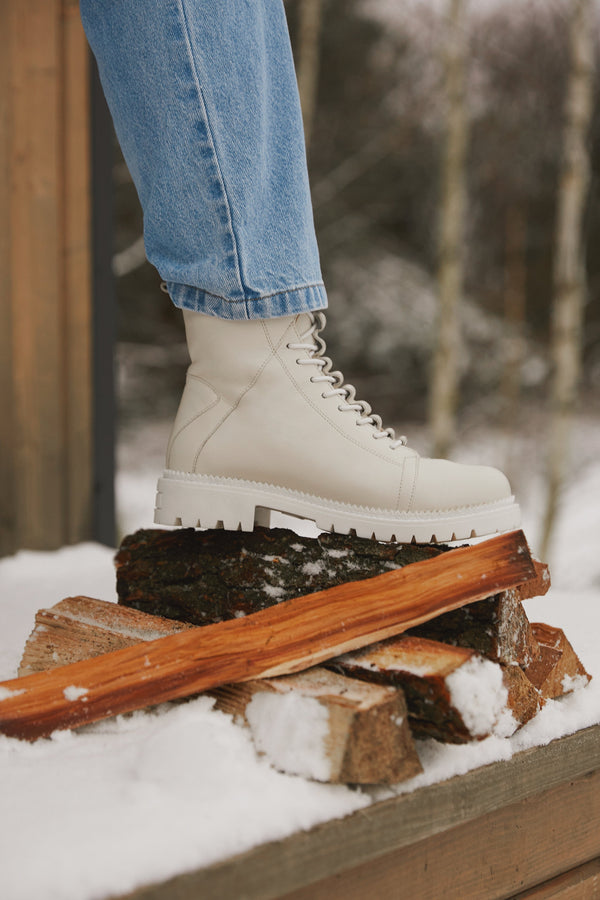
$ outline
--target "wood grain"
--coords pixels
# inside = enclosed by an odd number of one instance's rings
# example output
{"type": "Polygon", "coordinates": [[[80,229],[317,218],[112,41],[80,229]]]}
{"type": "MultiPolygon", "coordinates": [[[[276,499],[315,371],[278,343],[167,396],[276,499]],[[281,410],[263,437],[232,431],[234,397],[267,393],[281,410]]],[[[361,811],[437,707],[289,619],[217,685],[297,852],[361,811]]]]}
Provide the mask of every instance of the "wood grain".
{"type": "Polygon", "coordinates": [[[89,119],[88,114],[89,56],[75,0],[4,0],[0,6],[1,59],[0,68],[0,261],[2,276],[0,284],[0,491],[0,556],[21,547],[50,549],[91,537],[90,511],[93,489],[91,450],[90,269],[89,119]]]}
{"type": "Polygon", "coordinates": [[[501,900],[560,874],[599,855],[600,849],[600,770],[542,793],[534,799],[528,799],[504,808],[437,837],[394,853],[284,896],[282,900],[361,900],[370,895],[381,900],[399,900],[398,886],[403,885],[403,896],[429,900],[445,897],[463,900],[501,900]]]}
{"type": "Polygon", "coordinates": [[[57,728],[73,727],[107,717],[195,693],[224,684],[298,671],[339,654],[397,634],[444,611],[450,610],[531,579],[535,573],[524,535],[519,530],[360,582],[354,582],[289,601],[253,615],[188,631],[53,670],[0,684],[0,732],[29,739],[47,735],[57,728]]]}
{"type": "Polygon", "coordinates": [[[600,857],[568,871],[527,891],[521,892],[510,900],[597,900],[600,896],[600,857]]]}

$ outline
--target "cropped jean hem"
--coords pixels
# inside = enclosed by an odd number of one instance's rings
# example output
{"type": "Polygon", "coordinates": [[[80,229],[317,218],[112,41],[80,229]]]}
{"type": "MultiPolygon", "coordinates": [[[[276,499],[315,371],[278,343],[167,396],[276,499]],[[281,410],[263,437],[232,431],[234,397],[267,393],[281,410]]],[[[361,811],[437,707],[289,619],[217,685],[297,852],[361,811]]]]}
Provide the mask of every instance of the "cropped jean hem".
{"type": "Polygon", "coordinates": [[[248,299],[230,300],[189,285],[171,282],[165,282],[166,288],[173,302],[177,307],[221,318],[234,320],[241,319],[262,319],[295,315],[303,312],[321,310],[326,308],[328,304],[326,291],[322,282],[290,289],[248,299]]]}

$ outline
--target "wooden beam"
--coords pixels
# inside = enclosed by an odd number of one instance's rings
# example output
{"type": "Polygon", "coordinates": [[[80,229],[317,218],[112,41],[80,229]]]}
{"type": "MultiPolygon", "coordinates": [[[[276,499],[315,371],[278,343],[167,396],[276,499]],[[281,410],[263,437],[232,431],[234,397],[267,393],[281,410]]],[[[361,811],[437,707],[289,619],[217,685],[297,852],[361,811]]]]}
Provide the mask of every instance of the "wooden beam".
{"type": "Polygon", "coordinates": [[[2,5],[3,60],[0,81],[2,120],[0,167],[0,197],[4,202],[0,251],[3,265],[2,290],[2,326],[0,339],[3,410],[11,411],[0,420],[0,484],[10,486],[0,536],[0,554],[19,547],[50,548],[90,537],[89,511],[92,483],[89,431],[91,396],[89,340],[89,150],[87,142],[87,95],[88,73],[86,44],[73,0],[7,0],[2,5]]]}
{"type": "MultiPolygon", "coordinates": [[[[221,900],[273,900],[288,897],[294,891],[309,888],[329,878],[332,891],[327,900],[344,897],[344,874],[356,866],[371,864],[375,882],[378,864],[393,854],[409,859],[417,847],[430,840],[434,858],[437,838],[455,846],[458,864],[463,846],[461,827],[472,823],[475,836],[480,822],[498,813],[498,834],[502,834],[502,810],[511,806],[515,809],[534,808],[548,790],[558,789],[554,797],[560,799],[560,790],[576,781],[592,788],[588,774],[600,770],[600,724],[543,746],[521,752],[509,760],[478,768],[454,778],[379,802],[342,819],[330,821],[284,839],[267,843],[194,872],[187,872],[161,883],[144,886],[114,900],[194,900],[199,897],[217,897],[221,900]]],[[[560,808],[560,836],[555,815],[546,818],[542,839],[536,849],[533,885],[557,875],[540,872],[540,852],[547,851],[565,836],[569,851],[560,860],[567,870],[599,854],[579,845],[580,829],[571,840],[570,830],[575,822],[587,829],[586,839],[600,836],[593,817],[592,794],[583,792],[580,807],[569,805],[569,818],[564,817],[560,808]]],[[[503,890],[500,876],[497,890],[479,894],[483,897],[511,897],[525,886],[503,890]]],[[[482,867],[490,857],[488,844],[475,855],[475,863],[482,867]]],[[[422,898],[405,884],[401,896],[422,898]]],[[[381,898],[375,889],[368,887],[363,896],[381,898]]],[[[546,865],[553,867],[552,852],[546,852],[546,865]]],[[[523,860],[522,871],[528,877],[528,859],[523,860]]],[[[450,890],[447,897],[460,897],[460,891],[450,890]]],[[[395,880],[396,900],[400,880],[395,880]]]]}
{"type": "Polygon", "coordinates": [[[437,900],[444,896],[472,900],[495,897],[511,897],[517,892],[534,886],[600,854],[600,770],[541,793],[534,801],[526,800],[502,808],[454,830],[411,846],[409,854],[404,850],[394,852],[373,862],[349,869],[342,874],[286,895],[285,900],[361,900],[368,895],[382,900],[397,900],[400,884],[406,897],[417,897],[421,900],[437,900]]]}
{"type": "Polygon", "coordinates": [[[223,684],[300,671],[326,659],[399,633],[440,613],[528,580],[535,574],[523,532],[513,532],[360,582],[353,582],[291,600],[249,616],[183,632],[50,671],[0,683],[0,732],[33,740],[58,728],[73,727],[123,712],[204,691],[223,684]]]}

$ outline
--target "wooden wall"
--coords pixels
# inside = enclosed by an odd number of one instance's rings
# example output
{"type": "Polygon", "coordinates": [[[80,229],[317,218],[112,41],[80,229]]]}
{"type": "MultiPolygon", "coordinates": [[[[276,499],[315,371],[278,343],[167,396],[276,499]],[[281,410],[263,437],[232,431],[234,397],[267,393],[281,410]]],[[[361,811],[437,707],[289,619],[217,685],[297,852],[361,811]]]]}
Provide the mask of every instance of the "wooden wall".
{"type": "Polygon", "coordinates": [[[0,11],[0,556],[21,547],[48,549],[91,537],[93,478],[92,445],[91,322],[91,226],[88,52],[76,0],[1,0],[0,11]]]}

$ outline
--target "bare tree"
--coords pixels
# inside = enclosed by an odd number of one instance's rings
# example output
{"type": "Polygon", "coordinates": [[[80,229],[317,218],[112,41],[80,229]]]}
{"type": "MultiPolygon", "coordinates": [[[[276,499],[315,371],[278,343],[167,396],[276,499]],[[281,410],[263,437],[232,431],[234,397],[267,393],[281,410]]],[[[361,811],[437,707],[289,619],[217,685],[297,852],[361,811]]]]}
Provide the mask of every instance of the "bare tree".
{"type": "Polygon", "coordinates": [[[319,53],[322,18],[322,0],[301,0],[299,10],[298,35],[297,78],[303,117],[306,148],[309,148],[316,107],[319,72],[319,53]]]}
{"type": "Polygon", "coordinates": [[[434,351],[430,403],[430,415],[434,455],[441,456],[447,455],[454,438],[458,385],[459,329],[459,310],[463,284],[464,217],[466,204],[465,161],[468,133],[468,125],[465,95],[466,69],[466,0],[449,0],[447,12],[445,51],[445,78],[447,105],[446,118],[446,133],[443,156],[439,232],[439,261],[438,268],[439,306],[436,341],[434,351]]]}
{"type": "Polygon", "coordinates": [[[501,386],[502,411],[505,429],[509,431],[514,427],[517,419],[521,381],[521,370],[525,349],[525,334],[527,279],[527,223],[524,204],[516,202],[509,206],[506,215],[504,302],[504,314],[507,327],[505,342],[504,368],[501,386]]]}
{"type": "Polygon", "coordinates": [[[587,142],[593,103],[593,59],[592,0],[572,0],[570,23],[570,70],[568,79],[563,138],[563,161],[559,185],[554,268],[554,296],[552,320],[552,352],[554,367],[551,397],[551,424],[548,461],[547,504],[543,526],[542,553],[547,557],[555,523],[559,500],[569,456],[569,435],[577,397],[581,365],[581,335],[586,286],[584,255],[583,221],[589,184],[590,166],[587,142]]]}

